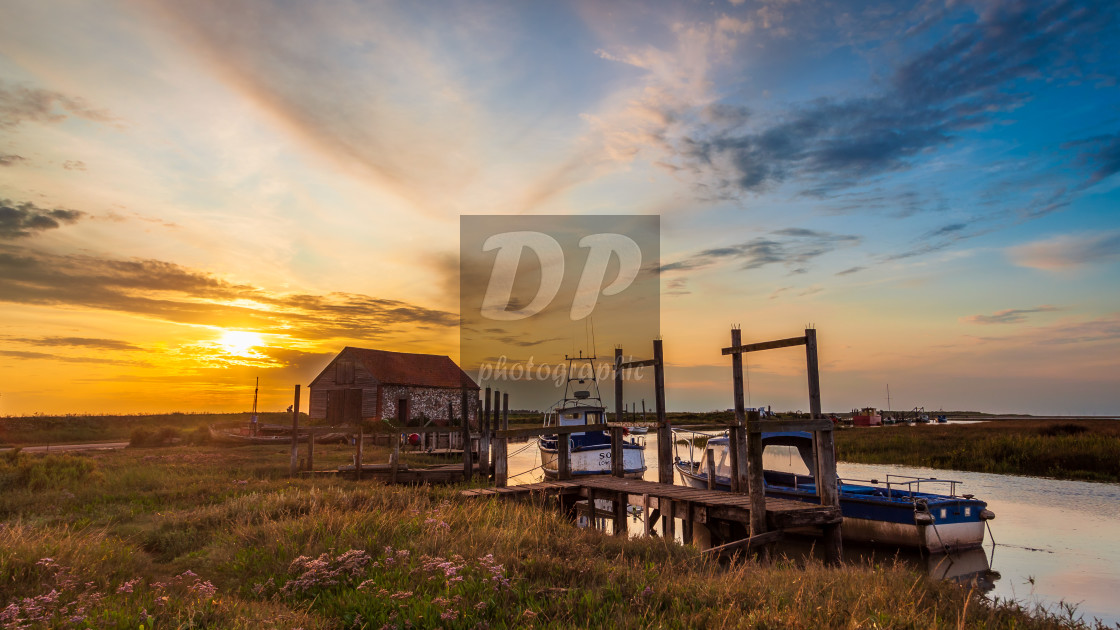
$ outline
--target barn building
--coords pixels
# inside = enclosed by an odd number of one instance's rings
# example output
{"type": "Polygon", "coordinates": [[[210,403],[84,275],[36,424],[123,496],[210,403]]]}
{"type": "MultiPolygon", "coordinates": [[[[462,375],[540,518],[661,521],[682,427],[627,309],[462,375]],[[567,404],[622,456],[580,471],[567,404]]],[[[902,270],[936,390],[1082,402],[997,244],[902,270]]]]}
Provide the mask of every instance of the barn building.
{"type": "Polygon", "coordinates": [[[313,419],[325,419],[329,425],[355,424],[361,420],[434,420],[441,424],[447,422],[450,403],[456,418],[461,416],[461,391],[468,388],[471,420],[478,420],[479,386],[447,356],[396,352],[350,347],[345,347],[310,384],[309,416],[313,419]]]}

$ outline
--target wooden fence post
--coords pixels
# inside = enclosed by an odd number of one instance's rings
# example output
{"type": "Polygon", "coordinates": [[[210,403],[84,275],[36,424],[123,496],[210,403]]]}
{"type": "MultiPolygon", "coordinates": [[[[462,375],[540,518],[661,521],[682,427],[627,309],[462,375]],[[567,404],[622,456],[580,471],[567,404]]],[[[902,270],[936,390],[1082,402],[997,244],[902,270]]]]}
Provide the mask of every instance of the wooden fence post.
{"type": "Polygon", "coordinates": [[[299,417],[300,395],[300,385],[296,384],[294,390],[294,400],[292,418],[292,437],[290,457],[290,465],[289,470],[290,476],[295,476],[298,471],[298,431],[299,417]]]}

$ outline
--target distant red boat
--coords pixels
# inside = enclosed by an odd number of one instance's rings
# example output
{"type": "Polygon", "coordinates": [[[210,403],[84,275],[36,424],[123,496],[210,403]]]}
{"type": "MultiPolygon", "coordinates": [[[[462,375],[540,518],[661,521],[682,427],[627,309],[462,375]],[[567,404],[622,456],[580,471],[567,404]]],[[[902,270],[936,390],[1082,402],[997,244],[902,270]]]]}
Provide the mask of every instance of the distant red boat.
{"type": "Polygon", "coordinates": [[[868,407],[858,411],[853,410],[852,415],[853,426],[864,427],[878,426],[882,425],[882,418],[876,408],[868,407]]]}

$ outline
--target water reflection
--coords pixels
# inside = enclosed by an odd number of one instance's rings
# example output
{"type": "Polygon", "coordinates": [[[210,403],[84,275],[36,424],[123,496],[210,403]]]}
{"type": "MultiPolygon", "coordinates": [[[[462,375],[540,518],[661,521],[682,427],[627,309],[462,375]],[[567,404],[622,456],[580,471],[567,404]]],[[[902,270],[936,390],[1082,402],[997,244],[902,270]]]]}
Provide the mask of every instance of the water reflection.
{"type": "MultiPolygon", "coordinates": [[[[985,501],[997,516],[991,524],[996,546],[986,540],[985,548],[943,560],[945,556],[924,557],[908,551],[861,548],[846,543],[844,552],[850,561],[887,560],[895,558],[924,568],[936,577],[973,580],[992,597],[1014,600],[1055,610],[1060,601],[1077,605],[1077,611],[1087,619],[1097,618],[1108,624],[1120,623],[1120,532],[1120,520],[1116,516],[1116,506],[1120,504],[1120,484],[1105,484],[897,466],[875,466],[840,462],[837,469],[841,477],[859,479],[884,478],[886,474],[961,480],[958,492],[973,494],[985,501]]],[[[510,444],[510,484],[531,483],[543,479],[535,442],[510,444]]],[[[658,480],[657,436],[647,435],[645,479],[658,480]]],[[[764,464],[771,468],[797,467],[801,460],[792,454],[768,454],[764,464]]],[[[629,527],[632,535],[640,535],[644,527],[642,520],[631,518],[629,527]]]]}
{"type": "MultiPolygon", "coordinates": [[[[845,563],[880,565],[902,563],[933,578],[952,581],[985,594],[992,593],[1001,577],[1000,572],[992,569],[989,556],[990,547],[973,549],[947,554],[924,554],[912,549],[876,547],[845,542],[843,555],[845,563]]],[[[774,546],[776,552],[792,559],[803,559],[811,557],[824,561],[824,556],[815,538],[792,536],[774,546]]]]}

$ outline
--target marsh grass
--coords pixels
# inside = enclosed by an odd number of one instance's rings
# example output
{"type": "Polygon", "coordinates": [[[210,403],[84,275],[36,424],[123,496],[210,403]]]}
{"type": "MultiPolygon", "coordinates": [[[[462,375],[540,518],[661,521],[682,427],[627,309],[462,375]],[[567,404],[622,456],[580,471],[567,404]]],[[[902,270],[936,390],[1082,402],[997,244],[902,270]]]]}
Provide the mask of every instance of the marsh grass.
{"type": "MultiPolygon", "coordinates": [[[[0,447],[5,446],[75,443],[101,441],[128,440],[134,431],[138,429],[156,435],[165,430],[172,430],[185,434],[205,430],[208,425],[236,424],[248,422],[249,413],[170,413],[164,414],[130,415],[90,415],[76,414],[53,416],[45,415],[0,417],[0,447]]],[[[282,412],[264,412],[259,414],[260,423],[291,424],[291,414],[282,412]]],[[[300,422],[305,425],[308,421],[306,414],[301,414],[300,422]]]]}
{"type": "Polygon", "coordinates": [[[993,421],[974,424],[883,427],[838,431],[836,437],[837,458],[844,461],[874,464],[897,464],[992,473],[1043,476],[1063,479],[1120,482],[1120,422],[1114,420],[1084,419],[1073,422],[1022,419],[993,421]]]}
{"type": "MultiPolygon", "coordinates": [[[[89,469],[82,479],[65,478],[46,490],[14,485],[0,494],[0,627],[185,628],[203,627],[366,628],[656,627],[847,628],[1075,628],[1084,624],[1001,602],[993,603],[955,584],[935,582],[897,563],[826,567],[814,560],[780,560],[767,568],[748,560],[724,564],[702,558],[694,548],[669,544],[658,538],[625,540],[575,528],[554,510],[534,505],[459,498],[457,488],[387,486],[319,478],[287,479],[285,451],[274,448],[173,447],[73,456],[89,469]]],[[[47,461],[46,457],[22,455],[16,459],[47,461]]]]}

